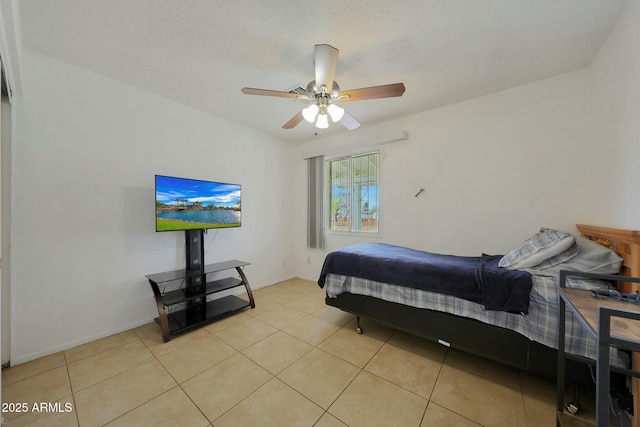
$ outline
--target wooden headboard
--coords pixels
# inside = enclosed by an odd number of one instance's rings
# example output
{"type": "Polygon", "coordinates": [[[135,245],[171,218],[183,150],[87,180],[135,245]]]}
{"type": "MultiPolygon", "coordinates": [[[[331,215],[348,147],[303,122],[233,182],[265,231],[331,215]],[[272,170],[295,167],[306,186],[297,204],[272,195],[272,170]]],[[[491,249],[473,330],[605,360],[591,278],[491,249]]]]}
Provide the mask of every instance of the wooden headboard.
{"type": "MultiPolygon", "coordinates": [[[[640,231],[636,230],[627,230],[578,224],[576,225],[582,236],[599,243],[611,249],[620,255],[623,259],[623,266],[620,274],[633,277],[640,277],[640,231]]],[[[623,292],[633,292],[640,291],[640,284],[636,283],[623,282],[619,286],[619,290],[623,292]]]]}

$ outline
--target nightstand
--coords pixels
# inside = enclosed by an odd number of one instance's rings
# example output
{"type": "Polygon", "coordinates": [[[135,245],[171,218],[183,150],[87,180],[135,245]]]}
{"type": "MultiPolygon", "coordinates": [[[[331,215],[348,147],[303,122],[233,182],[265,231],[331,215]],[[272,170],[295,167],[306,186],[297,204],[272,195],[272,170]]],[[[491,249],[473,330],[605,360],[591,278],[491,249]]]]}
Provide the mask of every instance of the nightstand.
{"type": "MultiPolygon", "coordinates": [[[[589,333],[596,339],[597,345],[596,368],[596,427],[605,427],[609,425],[609,402],[610,374],[612,369],[633,378],[634,415],[631,426],[638,427],[638,394],[636,378],[640,377],[640,371],[611,367],[610,354],[610,347],[613,346],[633,352],[632,363],[634,369],[639,369],[640,335],[640,304],[610,298],[594,297],[592,292],[588,290],[566,288],[566,280],[569,276],[587,279],[596,279],[614,282],[631,282],[640,283],[640,278],[563,271],[560,275],[558,337],[558,379],[557,410],[562,413],[564,406],[565,359],[573,356],[565,352],[565,324],[566,310],[572,312],[589,333]]],[[[558,416],[558,426],[562,422],[558,416]]]]}

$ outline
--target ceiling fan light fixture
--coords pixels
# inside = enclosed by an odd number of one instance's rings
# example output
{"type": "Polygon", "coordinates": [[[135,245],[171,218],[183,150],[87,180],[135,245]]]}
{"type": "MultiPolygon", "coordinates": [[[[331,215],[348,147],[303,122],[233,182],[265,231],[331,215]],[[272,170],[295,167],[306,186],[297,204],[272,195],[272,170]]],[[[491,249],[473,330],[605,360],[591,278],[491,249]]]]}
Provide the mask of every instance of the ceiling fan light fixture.
{"type": "Polygon", "coordinates": [[[333,122],[339,122],[342,118],[344,114],[344,109],[341,107],[335,104],[331,104],[327,106],[327,111],[329,115],[330,115],[333,122]]]}
{"type": "Polygon", "coordinates": [[[292,129],[304,120],[322,129],[329,127],[328,115],[333,123],[340,122],[346,129],[351,130],[358,128],[360,124],[356,119],[339,105],[334,105],[333,102],[349,102],[402,96],[405,91],[404,83],[398,83],[366,87],[345,91],[341,91],[340,87],[334,79],[337,66],[338,54],[338,49],[327,44],[316,44],[314,48],[314,57],[315,79],[310,81],[304,90],[300,87],[287,91],[273,90],[245,87],[241,90],[243,94],[278,97],[301,101],[306,106],[281,127],[285,129],[292,129]]]}
{"type": "Polygon", "coordinates": [[[318,114],[319,108],[316,104],[312,104],[302,109],[302,114],[304,118],[307,122],[312,123],[314,122],[317,114],[318,114]]]}
{"type": "Polygon", "coordinates": [[[328,115],[324,112],[320,112],[320,114],[318,114],[316,123],[316,127],[321,129],[325,129],[329,127],[328,119],[328,115]]]}

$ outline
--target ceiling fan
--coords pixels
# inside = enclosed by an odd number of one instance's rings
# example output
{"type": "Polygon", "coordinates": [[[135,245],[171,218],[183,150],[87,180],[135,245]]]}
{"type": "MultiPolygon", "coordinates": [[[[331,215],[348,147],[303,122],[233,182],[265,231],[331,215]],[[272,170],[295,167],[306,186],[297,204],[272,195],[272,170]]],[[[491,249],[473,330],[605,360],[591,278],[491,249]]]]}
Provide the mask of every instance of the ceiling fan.
{"type": "Polygon", "coordinates": [[[281,127],[285,129],[291,129],[300,123],[303,119],[311,123],[315,122],[317,128],[328,128],[329,124],[328,117],[334,122],[339,122],[346,128],[350,130],[358,128],[361,124],[340,106],[335,102],[349,102],[372,99],[401,96],[405,90],[404,83],[398,83],[341,91],[339,85],[334,80],[339,50],[327,44],[316,44],[314,53],[315,73],[315,80],[310,81],[307,86],[304,95],[297,92],[289,92],[245,87],[241,90],[245,94],[288,98],[300,101],[307,106],[281,127]]]}

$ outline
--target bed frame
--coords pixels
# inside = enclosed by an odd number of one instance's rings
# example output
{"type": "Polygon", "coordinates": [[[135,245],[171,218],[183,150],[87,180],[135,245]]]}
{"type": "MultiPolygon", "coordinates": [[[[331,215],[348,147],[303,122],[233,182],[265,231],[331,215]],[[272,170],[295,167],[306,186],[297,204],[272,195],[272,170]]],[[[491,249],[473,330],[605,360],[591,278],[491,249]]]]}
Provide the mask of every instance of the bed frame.
{"type": "MultiPolygon", "coordinates": [[[[334,298],[325,298],[326,304],[356,315],[358,332],[363,333],[359,323],[360,317],[367,318],[399,330],[441,343],[454,348],[524,370],[555,379],[557,375],[557,353],[555,349],[533,341],[515,331],[491,325],[472,319],[437,311],[412,307],[367,296],[348,293],[343,293],[334,298]]],[[[620,254],[624,260],[621,274],[629,276],[640,277],[640,231],[625,230],[584,225],[576,225],[583,236],[610,248],[620,254]]],[[[595,363],[586,358],[582,362],[567,360],[566,375],[567,380],[576,384],[592,384],[589,366],[595,363]]],[[[630,292],[626,286],[623,292],[630,292]]]]}

